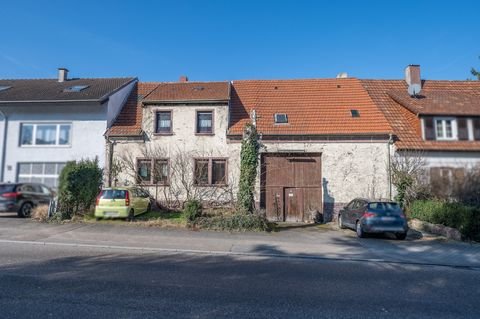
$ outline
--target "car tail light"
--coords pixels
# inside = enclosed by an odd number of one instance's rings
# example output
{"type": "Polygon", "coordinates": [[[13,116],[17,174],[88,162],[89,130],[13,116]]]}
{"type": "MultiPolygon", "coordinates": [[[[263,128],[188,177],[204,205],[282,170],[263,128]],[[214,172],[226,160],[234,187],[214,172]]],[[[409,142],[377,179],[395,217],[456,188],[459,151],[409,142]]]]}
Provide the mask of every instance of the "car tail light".
{"type": "Polygon", "coordinates": [[[103,193],[103,191],[101,191],[96,198],[96,206],[98,206],[102,195],[103,193]]]}
{"type": "Polygon", "coordinates": [[[371,212],[365,212],[363,215],[364,219],[365,218],[375,217],[376,215],[375,213],[371,212]]]}
{"type": "Polygon", "coordinates": [[[125,205],[128,206],[129,206],[129,201],[130,203],[129,197],[129,193],[127,190],[125,193],[125,205]]]}
{"type": "Polygon", "coordinates": [[[8,193],[3,193],[1,196],[5,198],[16,198],[22,194],[19,192],[6,192],[8,193]]]}

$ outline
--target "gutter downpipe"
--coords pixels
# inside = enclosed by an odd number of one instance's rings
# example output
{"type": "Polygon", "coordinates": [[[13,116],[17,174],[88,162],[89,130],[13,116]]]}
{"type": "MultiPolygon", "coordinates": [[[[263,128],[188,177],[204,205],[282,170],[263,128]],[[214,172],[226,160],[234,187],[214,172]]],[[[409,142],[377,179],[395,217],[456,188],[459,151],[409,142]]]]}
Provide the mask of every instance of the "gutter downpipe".
{"type": "Polygon", "coordinates": [[[4,125],[3,140],[2,149],[1,160],[2,166],[0,170],[0,181],[4,183],[5,170],[6,150],[7,135],[8,129],[8,117],[6,113],[2,110],[0,110],[0,114],[3,116],[4,120],[4,125]]]}
{"type": "Polygon", "coordinates": [[[389,139],[387,143],[388,151],[388,177],[389,195],[389,199],[392,200],[392,184],[391,165],[391,146],[393,143],[393,136],[390,132],[389,137],[389,139]]]}

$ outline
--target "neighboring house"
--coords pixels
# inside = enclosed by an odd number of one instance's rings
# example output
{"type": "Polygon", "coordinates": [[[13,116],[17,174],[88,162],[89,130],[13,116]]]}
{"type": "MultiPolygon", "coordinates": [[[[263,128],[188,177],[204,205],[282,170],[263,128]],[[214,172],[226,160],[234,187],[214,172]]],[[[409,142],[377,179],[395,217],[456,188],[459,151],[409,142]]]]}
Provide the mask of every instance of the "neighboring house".
{"type": "Polygon", "coordinates": [[[104,134],[118,115],[137,79],[129,78],[68,79],[68,70],[59,68],[58,79],[36,79],[0,80],[0,114],[2,118],[0,125],[1,161],[0,178],[1,182],[41,182],[55,189],[58,185],[58,175],[67,161],[85,158],[98,158],[100,165],[104,166],[106,144],[104,134]]]}
{"type": "Polygon", "coordinates": [[[387,162],[391,147],[391,128],[383,114],[372,101],[358,79],[340,78],[320,80],[244,81],[224,82],[187,82],[175,83],[139,83],[116,122],[107,134],[112,146],[110,158],[113,164],[111,182],[120,184],[137,183],[145,185],[161,201],[178,201],[197,196],[208,202],[232,202],[235,198],[240,171],[240,152],[243,129],[247,122],[254,122],[261,137],[262,153],[255,190],[257,207],[265,211],[270,220],[311,221],[323,214],[327,221],[353,198],[359,196],[388,197],[390,193],[387,162]]]}
{"type": "Polygon", "coordinates": [[[447,193],[451,185],[463,178],[467,169],[480,163],[480,81],[457,81],[421,80],[420,73],[420,65],[410,65],[405,70],[406,76],[405,80],[362,80],[363,85],[374,101],[383,112],[391,125],[397,137],[395,144],[398,154],[403,155],[415,154],[425,158],[430,178],[430,182],[438,193],[447,193]]]}

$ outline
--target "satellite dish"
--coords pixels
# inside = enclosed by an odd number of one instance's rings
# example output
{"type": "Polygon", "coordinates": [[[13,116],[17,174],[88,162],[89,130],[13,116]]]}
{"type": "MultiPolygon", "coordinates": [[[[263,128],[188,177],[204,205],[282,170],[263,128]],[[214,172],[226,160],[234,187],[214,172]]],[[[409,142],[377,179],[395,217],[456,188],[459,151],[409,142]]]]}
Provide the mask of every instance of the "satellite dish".
{"type": "Polygon", "coordinates": [[[419,94],[421,90],[421,85],[419,84],[410,84],[408,87],[408,92],[410,96],[415,96],[419,94]]]}

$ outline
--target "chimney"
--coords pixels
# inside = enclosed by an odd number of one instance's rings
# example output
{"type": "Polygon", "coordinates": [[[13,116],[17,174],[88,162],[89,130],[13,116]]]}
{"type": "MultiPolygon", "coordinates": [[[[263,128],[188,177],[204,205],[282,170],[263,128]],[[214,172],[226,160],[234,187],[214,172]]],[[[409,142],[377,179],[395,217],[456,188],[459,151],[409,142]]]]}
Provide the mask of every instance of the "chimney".
{"type": "Polygon", "coordinates": [[[58,68],[58,82],[63,82],[68,80],[68,69],[64,68],[58,68]]]}
{"type": "Polygon", "coordinates": [[[184,75],[182,75],[181,77],[180,75],[179,82],[185,83],[186,82],[188,82],[188,77],[184,75]]]}
{"type": "Polygon", "coordinates": [[[405,70],[405,79],[408,85],[410,86],[414,85],[418,85],[421,87],[420,67],[420,65],[408,65],[405,70]]]}

